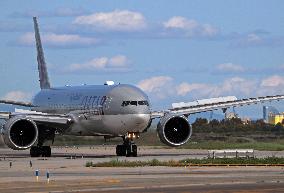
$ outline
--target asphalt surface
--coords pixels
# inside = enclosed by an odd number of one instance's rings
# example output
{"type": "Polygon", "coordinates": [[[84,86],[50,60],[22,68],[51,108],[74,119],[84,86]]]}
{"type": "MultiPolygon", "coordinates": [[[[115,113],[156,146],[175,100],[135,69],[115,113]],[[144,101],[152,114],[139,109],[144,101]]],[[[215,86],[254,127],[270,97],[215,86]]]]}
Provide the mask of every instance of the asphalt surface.
{"type": "MultiPolygon", "coordinates": [[[[161,160],[179,160],[189,158],[195,158],[200,159],[207,158],[209,154],[208,155],[208,150],[192,149],[179,149],[171,148],[143,146],[138,146],[138,157],[133,160],[147,160],[155,158],[161,160]]],[[[115,146],[111,145],[99,145],[101,146],[70,147],[56,147],[52,148],[52,157],[58,157],[56,158],[62,157],[66,158],[67,157],[72,158],[76,157],[95,158],[100,158],[100,162],[102,157],[108,160],[116,158],[115,151],[115,146]]],[[[4,157],[4,156],[8,157],[21,158],[29,157],[29,150],[19,151],[12,150],[7,148],[0,148],[0,159],[4,157]]],[[[254,150],[253,156],[258,158],[273,157],[284,157],[284,151],[260,151],[254,150]]]]}
{"type": "MultiPolygon", "coordinates": [[[[53,157],[49,158],[30,158],[27,151],[12,151],[8,149],[0,149],[0,193],[21,192],[217,192],[284,192],[284,168],[280,167],[178,167],[146,167],[124,168],[105,168],[85,167],[86,162],[90,161],[95,162],[102,162],[115,159],[126,160],[150,160],[154,158],[165,160],[187,158],[202,158],[207,156],[207,150],[156,149],[158,148],[141,147],[139,157],[135,158],[116,157],[112,147],[97,146],[99,147],[69,148],[57,148],[53,149],[53,157]],[[39,170],[39,177],[37,182],[35,175],[35,170],[39,170]],[[48,183],[46,176],[47,170],[50,174],[50,179],[48,183]],[[10,169],[10,162],[12,165],[10,169]]],[[[283,152],[256,152],[260,156],[283,155],[283,152]]]]}

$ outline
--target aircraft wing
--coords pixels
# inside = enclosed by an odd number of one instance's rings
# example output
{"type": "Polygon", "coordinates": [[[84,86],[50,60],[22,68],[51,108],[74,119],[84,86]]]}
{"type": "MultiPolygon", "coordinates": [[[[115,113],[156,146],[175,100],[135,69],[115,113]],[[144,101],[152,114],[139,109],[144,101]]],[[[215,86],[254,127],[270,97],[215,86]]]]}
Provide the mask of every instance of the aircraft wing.
{"type": "Polygon", "coordinates": [[[35,107],[29,102],[24,102],[9,100],[0,100],[0,104],[8,104],[21,106],[30,107],[35,107]]]}
{"type": "Polygon", "coordinates": [[[225,112],[228,108],[255,104],[267,102],[283,100],[284,99],[284,95],[277,95],[273,96],[269,96],[253,98],[238,99],[235,97],[231,97],[233,96],[227,97],[213,98],[213,100],[209,99],[201,100],[199,101],[206,101],[202,103],[201,104],[197,101],[186,103],[173,103],[173,108],[169,109],[165,111],[156,111],[152,112],[151,117],[154,118],[158,118],[163,116],[168,113],[183,115],[187,115],[204,112],[216,110],[221,109],[225,112]],[[222,98],[226,98],[229,100],[222,100],[222,98]]]}
{"type": "Polygon", "coordinates": [[[65,127],[73,122],[73,118],[70,116],[66,115],[54,114],[44,113],[33,111],[28,110],[16,109],[16,111],[14,112],[0,112],[0,119],[5,120],[7,120],[13,117],[18,116],[26,119],[30,119],[36,122],[37,123],[45,124],[45,123],[57,125],[65,127]]]}

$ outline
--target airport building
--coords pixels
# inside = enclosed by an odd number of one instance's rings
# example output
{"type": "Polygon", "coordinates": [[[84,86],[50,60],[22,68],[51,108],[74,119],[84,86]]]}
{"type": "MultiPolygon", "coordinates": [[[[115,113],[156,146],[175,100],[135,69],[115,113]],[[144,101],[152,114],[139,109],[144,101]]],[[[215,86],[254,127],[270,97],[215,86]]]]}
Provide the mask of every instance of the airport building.
{"type": "Polygon", "coordinates": [[[268,123],[271,124],[275,125],[279,123],[284,124],[284,113],[279,114],[275,114],[271,113],[268,115],[268,123]]]}
{"type": "Polygon", "coordinates": [[[263,119],[265,123],[270,123],[269,119],[269,115],[276,115],[280,114],[279,112],[275,107],[271,106],[263,106],[263,119]]]}

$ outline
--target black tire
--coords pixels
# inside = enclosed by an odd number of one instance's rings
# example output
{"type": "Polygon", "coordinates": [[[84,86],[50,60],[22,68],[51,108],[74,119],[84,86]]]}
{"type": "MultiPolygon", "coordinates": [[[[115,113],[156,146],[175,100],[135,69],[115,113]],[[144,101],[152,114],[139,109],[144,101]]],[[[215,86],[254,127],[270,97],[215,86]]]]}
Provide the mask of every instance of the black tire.
{"type": "Polygon", "coordinates": [[[42,152],[42,156],[45,157],[51,157],[51,150],[50,146],[45,146],[41,147],[42,152]]]}
{"type": "Polygon", "coordinates": [[[137,147],[138,146],[134,145],[133,144],[132,149],[133,150],[132,155],[133,157],[137,157],[137,147]]]}
{"type": "Polygon", "coordinates": [[[41,152],[39,148],[36,146],[34,146],[30,148],[30,156],[33,157],[40,157],[41,156],[41,152]]]}
{"type": "Polygon", "coordinates": [[[117,156],[121,156],[120,147],[120,145],[117,145],[116,148],[116,154],[117,156]]]}
{"type": "Polygon", "coordinates": [[[137,157],[137,146],[135,145],[129,145],[128,147],[127,145],[126,156],[127,157],[137,157]]]}
{"type": "Polygon", "coordinates": [[[126,154],[126,146],[124,145],[117,145],[116,150],[116,155],[119,156],[125,156],[126,154]]]}

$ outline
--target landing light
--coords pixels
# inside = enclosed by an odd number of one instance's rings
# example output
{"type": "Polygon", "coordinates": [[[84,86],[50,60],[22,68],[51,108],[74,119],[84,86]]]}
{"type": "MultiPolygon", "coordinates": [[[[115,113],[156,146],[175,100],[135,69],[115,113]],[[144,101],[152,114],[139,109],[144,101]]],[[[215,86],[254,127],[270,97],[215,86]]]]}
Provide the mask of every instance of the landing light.
{"type": "Polygon", "coordinates": [[[127,134],[127,138],[132,139],[138,138],[137,139],[139,138],[139,133],[133,133],[135,132],[131,133],[133,132],[127,134]]]}

